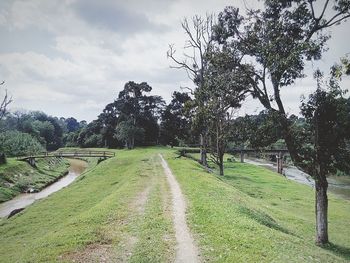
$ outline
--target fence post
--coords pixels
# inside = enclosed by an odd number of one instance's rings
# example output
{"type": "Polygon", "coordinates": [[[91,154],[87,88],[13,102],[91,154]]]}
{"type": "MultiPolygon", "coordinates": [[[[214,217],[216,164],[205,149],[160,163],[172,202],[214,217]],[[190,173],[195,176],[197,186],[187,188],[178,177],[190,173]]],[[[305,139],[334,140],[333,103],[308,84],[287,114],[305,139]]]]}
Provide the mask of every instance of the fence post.
{"type": "Polygon", "coordinates": [[[277,158],[277,170],[279,174],[282,174],[283,168],[283,157],[281,152],[279,152],[277,158]]]}

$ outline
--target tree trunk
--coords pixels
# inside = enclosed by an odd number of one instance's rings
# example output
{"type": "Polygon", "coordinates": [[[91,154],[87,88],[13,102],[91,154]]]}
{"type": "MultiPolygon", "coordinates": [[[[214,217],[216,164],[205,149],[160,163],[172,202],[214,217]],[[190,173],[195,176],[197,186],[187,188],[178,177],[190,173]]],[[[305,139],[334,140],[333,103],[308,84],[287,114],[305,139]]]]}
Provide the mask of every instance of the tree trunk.
{"type": "Polygon", "coordinates": [[[220,154],[219,159],[219,172],[220,176],[224,176],[224,170],[223,159],[223,155],[220,154]]]}
{"type": "Polygon", "coordinates": [[[327,193],[328,183],[325,174],[324,175],[322,167],[318,167],[317,171],[313,171],[309,164],[304,164],[302,156],[298,155],[300,150],[296,143],[291,132],[291,123],[284,114],[279,114],[279,122],[281,125],[283,136],[285,140],[289,153],[294,164],[299,168],[305,172],[310,174],[315,180],[315,203],[316,225],[316,244],[322,245],[328,243],[328,200],[327,193]]]}
{"type": "Polygon", "coordinates": [[[315,202],[316,224],[316,243],[319,245],[323,245],[327,243],[328,243],[328,201],[327,192],[328,184],[327,180],[325,176],[321,176],[324,178],[317,178],[315,181],[315,195],[316,199],[315,202]]]}
{"type": "Polygon", "coordinates": [[[134,149],[135,141],[135,137],[133,136],[132,135],[130,145],[130,149],[134,149]]]}
{"type": "Polygon", "coordinates": [[[206,143],[206,139],[204,135],[202,134],[200,134],[200,161],[202,165],[207,166],[207,160],[206,143]]]}

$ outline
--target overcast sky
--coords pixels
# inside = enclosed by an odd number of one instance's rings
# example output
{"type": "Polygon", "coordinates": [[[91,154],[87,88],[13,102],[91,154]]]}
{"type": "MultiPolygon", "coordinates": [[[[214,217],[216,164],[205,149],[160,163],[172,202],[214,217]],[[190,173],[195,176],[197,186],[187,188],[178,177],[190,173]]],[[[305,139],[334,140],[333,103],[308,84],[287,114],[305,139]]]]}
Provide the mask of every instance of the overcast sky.
{"type": "MultiPolygon", "coordinates": [[[[203,15],[208,12],[219,13],[227,4],[244,8],[245,4],[256,7],[262,2],[237,0],[233,1],[217,0],[130,0],[126,1],[118,0],[26,0],[20,1],[0,0],[0,80],[5,80],[5,87],[13,97],[14,101],[11,105],[11,109],[41,110],[53,116],[73,117],[90,121],[96,118],[106,104],[112,102],[127,81],[132,80],[136,82],[147,81],[153,88],[153,94],[158,94],[169,102],[172,92],[182,86],[192,86],[184,72],[169,68],[170,62],[165,55],[169,45],[173,43],[180,50],[184,46],[185,36],[180,25],[182,19],[196,14],[203,15]]],[[[332,38],[329,42],[329,50],[322,60],[316,64],[307,66],[307,74],[317,67],[326,68],[350,51],[350,22],[333,29],[332,38]]],[[[289,113],[297,113],[301,94],[307,94],[316,87],[311,76],[299,81],[293,88],[286,89],[282,93],[289,113]]],[[[251,99],[241,108],[241,114],[258,112],[262,109],[251,99]]],[[[344,84],[350,84],[346,79],[344,84]]]]}

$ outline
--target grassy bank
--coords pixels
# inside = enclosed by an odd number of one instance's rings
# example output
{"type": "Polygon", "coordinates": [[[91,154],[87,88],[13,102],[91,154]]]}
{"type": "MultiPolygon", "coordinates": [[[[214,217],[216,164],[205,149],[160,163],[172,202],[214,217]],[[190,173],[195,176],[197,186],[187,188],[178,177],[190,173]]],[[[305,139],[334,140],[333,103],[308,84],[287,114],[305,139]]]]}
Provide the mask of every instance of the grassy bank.
{"type": "Polygon", "coordinates": [[[22,213],[9,219],[0,220],[0,248],[1,262],[99,262],[103,258],[111,262],[119,262],[127,259],[134,262],[161,262],[172,261],[174,253],[174,247],[171,223],[168,207],[167,185],[161,169],[155,149],[141,149],[132,151],[118,151],[117,157],[106,160],[85,173],[69,186],[51,195],[47,198],[36,202],[22,213]]]}
{"type": "Polygon", "coordinates": [[[16,160],[16,158],[8,158],[7,163],[0,165],[0,203],[11,199],[20,193],[31,191],[37,192],[66,173],[68,169],[69,164],[64,158],[53,158],[37,159],[37,168],[33,168],[26,162],[16,160]]]}
{"type": "Polygon", "coordinates": [[[188,202],[188,222],[200,249],[203,262],[348,262],[350,258],[350,202],[330,195],[329,206],[329,229],[331,244],[323,248],[314,245],[314,193],[312,188],[288,180],[275,173],[263,168],[247,164],[235,163],[226,163],[226,175],[222,177],[208,173],[196,162],[190,159],[178,157],[174,150],[153,147],[136,149],[131,151],[117,151],[116,156],[90,168],[72,184],[44,199],[36,202],[21,213],[9,219],[1,219],[0,224],[0,262],[173,262],[175,250],[174,232],[172,225],[170,191],[157,154],[163,153],[177,179],[188,202]]]}
{"type": "Polygon", "coordinates": [[[350,202],[330,195],[329,206],[329,231],[332,244],[324,248],[320,248],[314,244],[314,193],[312,188],[288,180],[275,173],[263,168],[248,164],[234,163],[226,163],[225,177],[221,177],[205,172],[197,162],[184,158],[173,158],[178,155],[168,153],[168,161],[170,166],[177,178],[189,203],[188,218],[190,225],[201,248],[203,259],[212,262],[348,262],[350,258],[350,202]]]}

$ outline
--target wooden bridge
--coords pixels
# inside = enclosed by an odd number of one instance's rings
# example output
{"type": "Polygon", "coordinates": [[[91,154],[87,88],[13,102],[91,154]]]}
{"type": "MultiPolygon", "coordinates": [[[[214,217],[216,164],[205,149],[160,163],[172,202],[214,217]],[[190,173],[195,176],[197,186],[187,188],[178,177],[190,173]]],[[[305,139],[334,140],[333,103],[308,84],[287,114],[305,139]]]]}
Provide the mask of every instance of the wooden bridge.
{"type": "Polygon", "coordinates": [[[231,151],[228,153],[233,154],[240,154],[240,158],[242,163],[244,162],[244,158],[245,154],[252,153],[264,153],[272,155],[276,155],[277,163],[277,172],[281,174],[283,173],[283,157],[287,155],[289,155],[289,151],[286,149],[235,149],[231,151]]]}
{"type": "MultiPolygon", "coordinates": [[[[249,153],[264,153],[274,155],[276,155],[277,163],[277,172],[281,174],[282,174],[283,170],[283,157],[287,155],[289,155],[289,151],[286,149],[251,149],[237,148],[229,151],[227,153],[234,155],[236,154],[240,154],[240,160],[243,164],[245,155],[249,153]]],[[[199,153],[201,149],[189,149],[183,148],[179,151],[183,153],[180,154],[193,153],[199,153]]]]}
{"type": "Polygon", "coordinates": [[[109,151],[99,151],[79,150],[57,150],[59,151],[49,152],[43,152],[36,154],[25,156],[23,156],[17,157],[17,160],[26,161],[32,166],[35,166],[35,160],[39,158],[58,157],[70,158],[91,157],[101,158],[105,159],[110,158],[115,156],[115,152],[109,151]]]}

